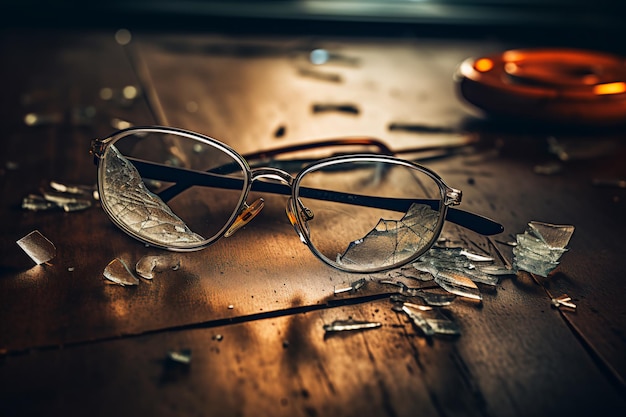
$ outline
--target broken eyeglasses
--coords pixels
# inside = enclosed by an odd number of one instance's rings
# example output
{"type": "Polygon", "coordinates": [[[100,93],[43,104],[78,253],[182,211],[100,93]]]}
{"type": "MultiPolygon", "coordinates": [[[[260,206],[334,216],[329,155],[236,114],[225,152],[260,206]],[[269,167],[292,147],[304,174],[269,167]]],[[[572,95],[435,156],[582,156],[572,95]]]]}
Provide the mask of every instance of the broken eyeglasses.
{"type": "MultiPolygon", "coordinates": [[[[286,207],[287,217],[301,239],[320,260],[340,270],[354,272],[371,272],[392,269],[414,261],[435,243],[446,219],[485,235],[500,233],[503,229],[501,225],[487,218],[450,207],[461,203],[461,191],[447,186],[436,173],[415,163],[385,154],[347,154],[325,158],[309,163],[295,175],[273,158],[280,152],[258,153],[253,157],[266,159],[263,166],[251,167],[248,160],[223,143],[205,135],[169,127],[152,126],[131,128],[117,132],[105,139],[94,141],[91,149],[98,167],[98,188],[103,208],[113,222],[131,236],[149,245],[175,251],[189,251],[205,248],[220,238],[230,236],[256,216],[265,205],[262,197],[247,203],[250,192],[261,192],[288,196],[286,207]]],[[[323,146],[347,144],[340,141],[323,142],[323,146]]],[[[380,153],[392,153],[389,149],[378,148],[380,153]]]]}

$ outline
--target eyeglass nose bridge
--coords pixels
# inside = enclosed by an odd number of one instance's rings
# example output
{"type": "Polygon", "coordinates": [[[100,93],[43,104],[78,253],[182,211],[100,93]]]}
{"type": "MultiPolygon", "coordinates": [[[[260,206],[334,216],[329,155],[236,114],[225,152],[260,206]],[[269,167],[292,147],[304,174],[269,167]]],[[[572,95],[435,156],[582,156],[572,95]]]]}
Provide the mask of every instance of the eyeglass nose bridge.
{"type": "MultiPolygon", "coordinates": [[[[224,237],[230,237],[238,230],[248,223],[260,213],[264,206],[264,202],[263,198],[259,198],[249,205],[245,201],[242,207],[239,214],[229,229],[225,232],[224,237]]],[[[253,170],[250,179],[250,188],[253,181],[262,178],[276,180],[290,187],[292,186],[294,179],[288,172],[276,168],[267,167],[263,168],[257,168],[253,170]]],[[[303,237],[296,225],[297,220],[291,218],[289,208],[292,203],[288,202],[287,214],[291,223],[295,228],[302,241],[303,237]]]]}

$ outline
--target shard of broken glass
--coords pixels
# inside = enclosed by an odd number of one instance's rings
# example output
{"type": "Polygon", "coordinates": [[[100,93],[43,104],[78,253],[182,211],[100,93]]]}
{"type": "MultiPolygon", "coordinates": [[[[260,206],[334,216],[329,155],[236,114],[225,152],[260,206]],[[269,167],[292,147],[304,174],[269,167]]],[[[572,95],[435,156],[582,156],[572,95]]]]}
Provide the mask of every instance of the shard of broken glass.
{"type": "Polygon", "coordinates": [[[191,230],[163,201],[160,197],[148,190],[135,166],[117,150],[114,145],[108,147],[106,156],[103,162],[105,166],[103,178],[101,178],[101,185],[107,196],[107,206],[112,216],[126,229],[149,242],[157,242],[162,245],[201,242],[205,239],[191,230]]]}
{"type": "Polygon", "coordinates": [[[37,230],[35,230],[17,241],[18,246],[38,265],[48,262],[56,256],[56,248],[54,244],[37,230]]]}
{"type": "Polygon", "coordinates": [[[513,265],[516,270],[522,270],[542,277],[546,277],[559,265],[560,257],[568,250],[566,247],[570,240],[575,228],[570,225],[558,225],[540,222],[532,221],[525,232],[516,236],[517,246],[513,249],[514,259],[513,265]]]}
{"type": "Polygon", "coordinates": [[[429,244],[434,236],[434,231],[439,219],[439,212],[424,204],[412,204],[406,214],[399,220],[391,220],[381,219],[375,227],[363,238],[351,242],[343,254],[338,255],[337,262],[341,264],[386,266],[395,264],[400,260],[408,258],[429,244]]]}

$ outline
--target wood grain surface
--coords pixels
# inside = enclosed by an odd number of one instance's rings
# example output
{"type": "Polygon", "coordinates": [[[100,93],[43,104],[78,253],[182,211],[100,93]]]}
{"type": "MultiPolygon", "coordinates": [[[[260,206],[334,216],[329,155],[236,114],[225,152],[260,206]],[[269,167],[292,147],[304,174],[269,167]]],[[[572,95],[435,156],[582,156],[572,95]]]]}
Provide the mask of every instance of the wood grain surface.
{"type": "Polygon", "coordinates": [[[486,120],[456,96],[452,75],[462,59],[508,48],[504,42],[430,39],[297,38],[135,33],[130,45],[117,45],[111,32],[12,32],[2,33],[3,82],[0,152],[1,231],[0,282],[0,416],[48,415],[355,416],[553,416],[620,415],[626,410],[625,305],[623,243],[625,189],[593,186],[593,180],[626,177],[624,132],[589,131],[499,123],[486,120]],[[406,317],[391,310],[390,287],[376,283],[380,276],[342,273],[323,264],[300,242],[284,213],[286,198],[268,197],[264,211],[242,230],[204,250],[180,255],[181,269],[164,272],[134,288],[106,284],[101,271],[116,256],[134,265],[143,255],[165,253],[142,245],[115,228],[98,204],[82,212],[30,212],[19,208],[24,195],[38,192],[52,180],[73,184],[95,185],[96,169],[88,152],[91,140],[112,134],[114,118],[138,125],[163,124],[197,131],[223,141],[243,153],[330,138],[360,135],[378,137],[394,150],[471,141],[458,155],[424,161],[452,186],[464,190],[462,207],[498,220],[506,227],[503,234],[487,238],[448,224],[443,236],[462,240],[472,251],[493,255],[502,265],[513,262],[509,241],[532,220],[577,226],[561,265],[546,279],[523,272],[503,278],[495,288],[478,284],[484,298],[481,303],[458,299],[445,310],[461,328],[460,337],[425,339],[406,317]],[[57,255],[48,265],[34,266],[14,241],[36,229],[56,244],[57,255]],[[349,318],[382,322],[381,328],[358,332],[326,334],[323,325],[349,318]],[[141,89],[139,99],[122,103],[100,97],[103,87],[118,91],[129,84],[141,89]],[[334,52],[335,60],[320,66],[309,64],[308,53],[318,47],[334,52]],[[552,309],[550,299],[567,293],[578,306],[575,312],[552,309]],[[189,366],[166,361],[167,352],[190,348],[192,360],[189,366]],[[360,291],[336,296],[333,289],[364,277],[368,284],[360,291]],[[358,112],[314,112],[315,104],[352,105],[358,112]],[[52,115],[52,122],[30,127],[23,122],[26,114],[52,115]],[[556,139],[573,157],[562,162],[549,149],[556,139]],[[536,166],[558,163],[561,171],[551,176],[534,173],[536,166]],[[393,123],[418,125],[420,132],[390,130],[393,123]],[[95,108],[95,116],[85,121],[76,119],[76,111],[95,108]]]}

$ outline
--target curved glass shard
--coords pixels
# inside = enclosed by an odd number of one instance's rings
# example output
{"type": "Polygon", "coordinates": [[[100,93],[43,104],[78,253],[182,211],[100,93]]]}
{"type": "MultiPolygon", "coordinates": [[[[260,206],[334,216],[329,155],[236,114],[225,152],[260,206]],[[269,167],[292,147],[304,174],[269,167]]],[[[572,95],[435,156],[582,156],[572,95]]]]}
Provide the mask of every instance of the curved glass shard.
{"type": "Polygon", "coordinates": [[[139,284],[139,281],[130,270],[127,265],[123,260],[119,258],[114,258],[105,268],[103,272],[103,276],[108,280],[116,284],[123,286],[135,286],[139,284]]]}
{"type": "Polygon", "coordinates": [[[161,272],[168,269],[177,270],[180,268],[180,260],[178,255],[162,255],[160,256],[146,255],[138,261],[135,267],[137,274],[146,279],[153,279],[156,272],[161,272]]]}
{"type": "Polygon", "coordinates": [[[431,242],[434,236],[434,230],[438,222],[440,213],[423,204],[412,204],[406,214],[399,221],[381,219],[377,225],[363,238],[351,242],[345,252],[337,257],[337,262],[341,264],[373,265],[377,266],[392,265],[413,255],[431,242]]]}
{"type": "Polygon", "coordinates": [[[197,243],[206,240],[201,236],[193,232],[158,196],[147,189],[139,173],[132,163],[121,154],[115,146],[111,145],[107,148],[107,152],[102,163],[105,164],[103,178],[100,178],[103,193],[107,196],[106,201],[113,218],[117,219],[126,230],[150,242],[156,242],[162,245],[197,243]]]}

